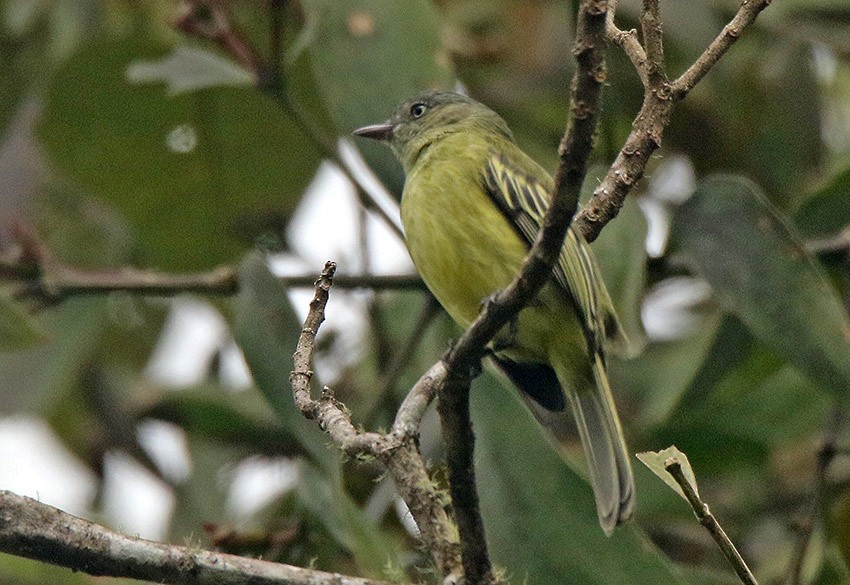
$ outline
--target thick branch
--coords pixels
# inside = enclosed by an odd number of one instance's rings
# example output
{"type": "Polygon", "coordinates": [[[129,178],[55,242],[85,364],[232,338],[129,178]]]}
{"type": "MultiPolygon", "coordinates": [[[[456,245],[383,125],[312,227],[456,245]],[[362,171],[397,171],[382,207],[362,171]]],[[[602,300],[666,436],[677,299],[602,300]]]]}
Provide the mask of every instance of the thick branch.
{"type": "Polygon", "coordinates": [[[65,567],[92,575],[139,579],[153,582],[189,585],[383,585],[383,582],[308,569],[238,556],[161,543],[125,536],[37,501],[5,491],[0,491],[0,551],[10,554],[65,567]]]}

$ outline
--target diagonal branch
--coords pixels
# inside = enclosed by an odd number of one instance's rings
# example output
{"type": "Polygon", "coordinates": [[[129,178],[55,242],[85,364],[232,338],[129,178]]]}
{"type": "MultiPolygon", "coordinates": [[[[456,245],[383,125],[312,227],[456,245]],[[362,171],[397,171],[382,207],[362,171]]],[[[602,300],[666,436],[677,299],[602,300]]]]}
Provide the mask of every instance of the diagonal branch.
{"type": "Polygon", "coordinates": [[[744,29],[752,25],[759,14],[770,4],[772,0],[744,0],[736,14],[694,63],[676,80],[671,84],[676,99],[682,99],[707,73],[739,38],[743,33],[744,29]]]}
{"type": "Polygon", "coordinates": [[[601,183],[597,186],[591,199],[575,219],[576,227],[589,243],[594,241],[607,223],[617,215],[627,195],[642,177],[652,155],[661,144],[664,132],[669,123],[674,107],[716,63],[742,33],[745,28],[753,23],[760,12],[770,4],[771,0],[743,0],[739,9],[731,21],[688,70],[679,78],[669,83],[664,75],[660,28],[656,29],[653,23],[657,23],[657,0],[645,0],[642,18],[643,30],[647,44],[645,66],[640,65],[639,54],[631,41],[627,41],[632,48],[624,47],[644,80],[644,73],[648,81],[642,106],[635,119],[629,136],[601,183]],[[661,62],[653,64],[659,57],[661,62]]]}
{"type": "Polygon", "coordinates": [[[574,53],[578,63],[571,90],[570,117],[559,151],[560,159],[555,177],[556,187],[540,231],[517,277],[510,286],[497,294],[444,358],[446,372],[438,391],[439,401],[438,405],[446,447],[451,495],[460,534],[465,578],[470,583],[494,582],[479,508],[473,461],[474,438],[469,417],[469,394],[471,379],[480,367],[480,361],[487,345],[494,335],[533,298],[550,276],[576,209],[591,150],[599,112],[599,96],[607,74],[604,57],[607,2],[598,0],[583,0],[579,9],[574,53]]]}
{"type": "Polygon", "coordinates": [[[609,0],[609,4],[608,13],[606,19],[606,35],[608,39],[622,49],[630,60],[640,79],[644,87],[648,87],[647,66],[647,57],[642,45],[639,43],[636,29],[631,29],[627,31],[620,29],[616,26],[615,20],[617,0],[609,0]]]}
{"type": "Polygon", "coordinates": [[[6,491],[0,491],[0,551],[64,567],[96,576],[107,576],[186,585],[388,585],[389,583],[198,549],[155,542],[122,535],[104,527],[28,498],[6,491]]]}
{"type": "Polygon", "coordinates": [[[257,49],[251,45],[232,23],[226,3],[219,0],[184,0],[182,13],[174,20],[174,27],[185,34],[214,43],[234,60],[253,74],[258,88],[277,100],[325,157],[333,161],[354,187],[359,200],[364,207],[377,214],[391,230],[402,240],[403,234],[397,218],[388,213],[357,173],[352,171],[340,151],[340,146],[336,138],[326,136],[311,117],[303,109],[287,89],[287,81],[279,65],[279,52],[282,42],[281,2],[274,2],[269,6],[272,13],[269,19],[271,26],[270,34],[273,54],[269,60],[263,59],[257,49]]]}

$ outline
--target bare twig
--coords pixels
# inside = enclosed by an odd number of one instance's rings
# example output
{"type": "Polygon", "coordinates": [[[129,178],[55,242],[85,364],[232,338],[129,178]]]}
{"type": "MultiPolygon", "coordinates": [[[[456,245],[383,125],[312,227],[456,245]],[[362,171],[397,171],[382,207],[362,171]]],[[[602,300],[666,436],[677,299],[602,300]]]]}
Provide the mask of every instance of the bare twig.
{"type": "Polygon", "coordinates": [[[61,566],[92,575],[138,579],[161,583],[192,585],[383,585],[383,582],[192,548],[166,544],[125,536],[37,501],[5,491],[0,491],[0,551],[7,553],[61,566]]]}
{"type": "Polygon", "coordinates": [[[253,49],[242,35],[233,27],[223,6],[216,0],[184,0],[183,8],[174,21],[173,26],[180,31],[215,43],[223,50],[232,56],[234,60],[247,70],[253,73],[258,80],[265,77],[265,67],[257,52],[253,49]]]}
{"type": "Polygon", "coordinates": [[[802,577],[803,568],[809,546],[817,524],[823,513],[828,470],[838,452],[836,443],[841,421],[841,412],[840,408],[834,408],[825,426],[825,435],[818,453],[812,492],[808,504],[808,509],[799,524],[799,532],[790,564],[787,581],[789,585],[798,585],[803,582],[802,577]]]}
{"type": "Polygon", "coordinates": [[[640,19],[646,56],[646,63],[648,86],[656,88],[666,82],[663,46],[663,35],[660,18],[658,0],[643,0],[643,8],[640,19]]]}
{"type": "Polygon", "coordinates": [[[377,384],[377,392],[378,400],[369,408],[365,418],[370,419],[378,408],[394,398],[393,389],[402,373],[409,367],[411,361],[424,338],[425,332],[441,311],[441,307],[434,297],[430,294],[425,298],[425,302],[415,323],[408,334],[402,346],[393,353],[389,364],[380,375],[377,384]]]}
{"type": "Polygon", "coordinates": [[[272,6],[273,13],[270,19],[271,28],[270,32],[272,52],[270,60],[262,59],[258,51],[236,30],[225,6],[218,0],[184,0],[185,8],[174,22],[174,27],[184,33],[198,38],[214,42],[235,61],[254,74],[258,88],[276,98],[325,157],[333,161],[355,188],[359,200],[368,209],[376,213],[397,236],[403,239],[403,234],[398,222],[387,214],[386,210],[375,199],[359,178],[353,173],[339,154],[337,140],[326,136],[311,117],[303,109],[286,89],[285,73],[280,66],[280,51],[283,41],[282,36],[283,26],[280,2],[276,1],[272,6]]]}
{"type": "Polygon", "coordinates": [[[676,481],[684,493],[700,523],[707,529],[738,576],[745,585],[757,585],[755,578],[732,542],[711,512],[708,505],[703,502],[691,483],[684,475],[681,464],[678,460],[673,458],[665,464],[665,468],[676,481]]]}
{"type": "Polygon", "coordinates": [[[592,198],[575,219],[576,227],[590,243],[594,241],[607,223],[617,215],[627,195],[643,175],[651,156],[661,144],[664,132],[669,123],[673,108],[716,63],[771,0],[744,0],[735,16],[690,68],[675,81],[669,83],[664,74],[660,27],[657,21],[657,0],[645,0],[642,18],[642,29],[647,43],[645,60],[641,59],[633,41],[619,33],[612,23],[608,26],[609,37],[625,49],[645,84],[644,100],[625,143],[603,180],[595,190],[592,198]]]}
{"type": "MultiPolygon", "coordinates": [[[[62,265],[52,267],[49,274],[34,277],[10,263],[0,265],[0,280],[22,280],[21,275],[26,276],[20,296],[37,298],[52,304],[77,296],[107,294],[114,292],[129,292],[140,295],[161,296],[171,296],[186,293],[196,293],[227,296],[237,294],[239,287],[237,271],[232,266],[222,266],[206,272],[173,274],[129,268],[106,271],[82,270],[62,265]]],[[[420,277],[414,274],[394,275],[346,275],[337,277],[335,284],[340,289],[402,290],[425,290],[425,286],[420,277]]],[[[307,288],[313,286],[314,277],[306,275],[289,275],[276,277],[287,288],[307,288]]]]}
{"type": "Polygon", "coordinates": [[[644,87],[648,87],[647,69],[646,65],[647,57],[645,52],[637,37],[637,31],[633,29],[626,31],[620,29],[616,26],[615,19],[617,0],[609,0],[609,4],[608,13],[606,19],[606,35],[609,40],[619,46],[626,54],[629,58],[639,77],[644,87]]]}
{"type": "Polygon", "coordinates": [[[753,23],[759,14],[763,10],[770,4],[772,0],[743,0],[739,9],[733,18],[696,61],[676,80],[672,84],[672,89],[676,99],[682,99],[705,75],[740,37],[745,29],[753,23]]]}
{"type": "MultiPolygon", "coordinates": [[[[227,296],[237,294],[239,290],[238,272],[234,266],[221,266],[206,272],[173,274],[127,267],[110,270],[84,270],[64,264],[55,258],[31,229],[20,227],[15,239],[19,249],[15,254],[3,254],[0,249],[0,281],[19,283],[20,287],[16,296],[48,304],[55,304],[75,296],[108,294],[114,292],[130,292],[138,295],[171,296],[186,293],[227,296]]],[[[383,275],[364,274],[337,276],[335,283],[337,287],[345,289],[399,290],[425,290],[425,285],[417,274],[383,275]]],[[[277,277],[283,285],[290,288],[304,288],[314,286],[315,277],[306,275],[289,275],[277,277]]]]}
{"type": "Polygon", "coordinates": [[[442,501],[431,481],[418,447],[418,424],[431,395],[427,379],[417,386],[402,406],[392,432],[386,435],[360,431],[353,426],[349,413],[335,400],[331,390],[325,386],[318,400],[312,398],[310,387],[313,374],[310,368],[316,334],[324,318],[324,312],[336,265],[328,261],[316,285],[316,291],[294,355],[294,367],[290,377],[295,402],[305,417],[315,420],[342,450],[351,455],[369,454],[375,457],[385,466],[418,526],[423,539],[444,577],[456,579],[462,573],[456,531],[446,513],[442,501]]]}

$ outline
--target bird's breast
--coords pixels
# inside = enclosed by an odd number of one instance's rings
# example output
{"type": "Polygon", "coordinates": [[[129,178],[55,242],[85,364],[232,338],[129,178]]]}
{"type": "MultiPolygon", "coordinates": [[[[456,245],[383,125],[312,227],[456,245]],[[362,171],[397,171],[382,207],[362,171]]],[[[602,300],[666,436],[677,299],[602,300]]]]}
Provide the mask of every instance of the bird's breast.
{"type": "Polygon", "coordinates": [[[401,210],[408,248],[416,266],[430,290],[449,313],[461,326],[468,326],[480,311],[481,303],[496,291],[508,285],[518,272],[527,249],[520,237],[484,191],[476,169],[476,161],[450,159],[444,164],[433,162],[433,156],[412,170],[406,181],[401,210]]]}

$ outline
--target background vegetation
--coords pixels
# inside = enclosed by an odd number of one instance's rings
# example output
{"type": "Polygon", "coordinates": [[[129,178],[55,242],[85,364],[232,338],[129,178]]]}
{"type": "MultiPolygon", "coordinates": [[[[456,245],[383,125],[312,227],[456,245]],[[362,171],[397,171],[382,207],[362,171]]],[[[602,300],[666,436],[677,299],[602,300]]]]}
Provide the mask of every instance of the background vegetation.
{"type": "MultiPolygon", "coordinates": [[[[367,191],[350,207],[354,241],[340,242],[341,203],[358,191],[342,185],[305,219],[305,193],[321,168],[360,177],[347,136],[353,128],[385,119],[398,101],[424,88],[462,86],[506,117],[524,149],[553,169],[567,111],[573,5],[545,0],[361,0],[243,1],[226,3],[232,22],[253,54],[237,60],[222,38],[210,38],[202,15],[187,19],[187,4],[172,1],[8,0],[0,3],[0,250],[0,409],[6,420],[41,420],[96,480],[85,515],[108,524],[116,521],[104,497],[117,459],[133,461],[173,497],[163,538],[356,575],[427,581],[429,561],[395,507],[392,486],[373,462],[346,460],[292,406],[287,379],[306,300],[270,272],[265,258],[312,281],[328,255],[339,263],[339,276],[409,271],[391,234],[367,191]],[[199,302],[224,319],[208,354],[181,358],[204,364],[203,378],[180,388],[156,375],[151,360],[177,310],[199,302]],[[175,299],[128,293],[78,295],[65,286],[131,266],[176,274],[205,272],[229,264],[236,274],[175,299]],[[230,503],[241,464],[260,461],[291,462],[288,486],[259,508],[240,514],[230,503]],[[186,465],[175,470],[146,437],[154,427],[184,439],[186,465]],[[229,376],[234,340],[254,375],[247,389],[229,376]],[[251,73],[252,58],[270,66],[258,81],[251,73]]],[[[784,0],[774,3],[678,108],[664,142],[625,208],[593,245],[635,347],[635,355],[613,361],[612,378],[631,447],[636,452],[676,445],[689,455],[704,495],[763,583],[850,583],[850,474],[847,427],[839,414],[850,389],[850,9],[842,0],[784,0]]],[[[558,455],[511,389],[485,372],[472,395],[482,509],[494,561],[514,583],[736,583],[735,578],[683,502],[639,464],[637,520],[606,540],[598,526],[578,447],[558,455]]],[[[332,292],[317,370],[365,429],[386,428],[410,386],[459,333],[412,278],[402,285],[332,292]]],[[[668,71],[677,73],[696,58],[738,8],[726,0],[662,1],[668,71]]],[[[589,191],[620,149],[640,104],[643,89],[627,58],[613,46],[589,191]]],[[[90,582],[92,577],[0,556],[0,582],[90,582]]],[[[365,160],[396,198],[404,178],[389,152],[377,145],[357,143],[365,160]]],[[[444,483],[436,418],[426,419],[421,441],[437,483],[444,483]]],[[[620,2],[619,27],[636,27],[639,3],[620,2]]]]}

